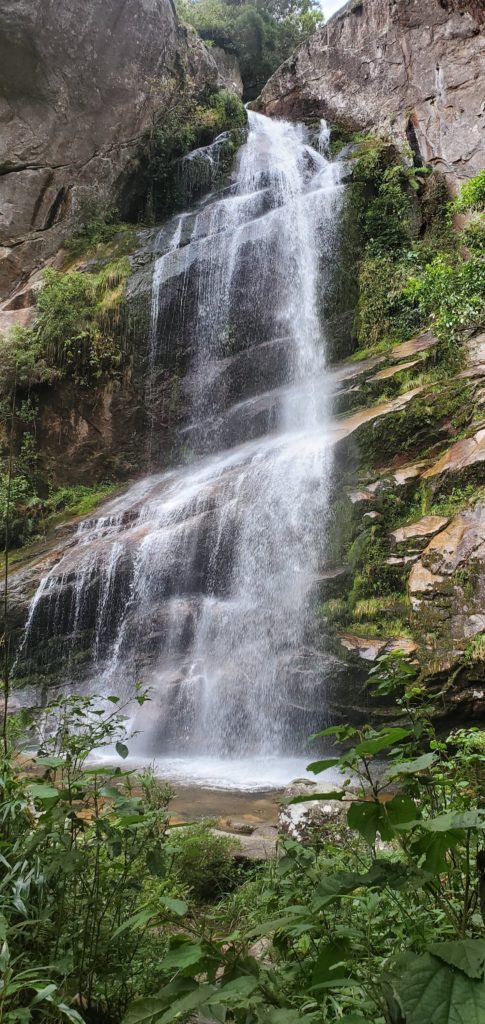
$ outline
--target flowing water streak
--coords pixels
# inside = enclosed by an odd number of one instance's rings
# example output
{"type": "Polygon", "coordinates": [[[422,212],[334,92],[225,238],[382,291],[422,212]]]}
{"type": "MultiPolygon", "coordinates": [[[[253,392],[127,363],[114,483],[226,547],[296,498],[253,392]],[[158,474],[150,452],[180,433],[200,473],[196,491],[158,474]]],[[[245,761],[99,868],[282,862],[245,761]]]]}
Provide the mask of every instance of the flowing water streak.
{"type": "Polygon", "coordinates": [[[316,149],[310,147],[305,127],[250,114],[250,130],[231,189],[202,203],[195,215],[183,213],[154,269],[149,344],[150,387],[154,389],[174,302],[181,303],[179,330],[186,331],[193,355],[188,378],[193,414],[185,434],[194,454],[188,466],[144,479],[106,509],[105,514],[82,525],[68,550],[41,585],[31,607],[23,650],[32,650],[43,629],[51,629],[66,582],[74,586],[70,612],[65,610],[67,645],[73,653],[91,632],[91,660],[84,675],[84,686],[130,696],[137,678],[153,686],[153,700],[137,715],[138,753],[150,756],[196,755],[210,759],[211,773],[218,758],[298,754],[306,734],[321,723],[325,701],[325,670],[311,656],[313,583],[325,560],[324,541],[332,461],[327,427],[324,361],[325,339],[320,309],[334,250],[342,192],[338,167],[327,160],[327,129],[322,125],[316,149]],[[187,242],[181,245],[187,216],[192,216],[187,242]]]}

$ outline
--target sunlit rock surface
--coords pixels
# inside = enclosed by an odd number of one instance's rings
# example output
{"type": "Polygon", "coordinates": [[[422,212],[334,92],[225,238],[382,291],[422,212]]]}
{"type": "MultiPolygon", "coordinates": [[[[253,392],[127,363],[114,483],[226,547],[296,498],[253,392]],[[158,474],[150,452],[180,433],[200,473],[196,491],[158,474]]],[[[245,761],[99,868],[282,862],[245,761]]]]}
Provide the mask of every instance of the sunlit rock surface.
{"type": "Polygon", "coordinates": [[[259,101],[259,109],[273,116],[322,116],[351,130],[369,129],[393,137],[400,145],[408,141],[418,162],[429,163],[447,175],[454,186],[461,179],[475,175],[483,167],[485,27],[482,4],[471,1],[458,4],[433,0],[350,0],[344,9],[305,42],[275,73],[264,88],[259,101]]]}

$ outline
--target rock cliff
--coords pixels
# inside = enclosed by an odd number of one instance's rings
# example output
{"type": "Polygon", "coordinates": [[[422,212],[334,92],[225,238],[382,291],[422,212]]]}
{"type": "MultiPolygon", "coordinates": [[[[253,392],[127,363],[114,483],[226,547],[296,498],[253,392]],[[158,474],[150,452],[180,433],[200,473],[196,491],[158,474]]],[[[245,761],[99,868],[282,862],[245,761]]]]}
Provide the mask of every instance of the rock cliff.
{"type": "Polygon", "coordinates": [[[109,202],[116,198],[116,186],[142,133],[162,103],[160,83],[168,76],[180,76],[182,68],[198,90],[221,83],[216,61],[193,31],[179,26],[172,0],[86,0],[81,18],[76,0],[66,0],[60,5],[51,0],[0,0],[0,295],[8,295],[17,282],[55,253],[71,226],[81,200],[92,197],[109,202]]]}
{"type": "Polygon", "coordinates": [[[351,131],[369,129],[392,138],[400,145],[407,140],[418,162],[429,163],[449,177],[451,185],[478,172],[483,164],[485,144],[485,31],[483,5],[472,0],[369,0],[351,0],[344,9],[312,36],[282,65],[265,86],[257,105],[266,114],[299,118],[320,116],[351,131]]]}

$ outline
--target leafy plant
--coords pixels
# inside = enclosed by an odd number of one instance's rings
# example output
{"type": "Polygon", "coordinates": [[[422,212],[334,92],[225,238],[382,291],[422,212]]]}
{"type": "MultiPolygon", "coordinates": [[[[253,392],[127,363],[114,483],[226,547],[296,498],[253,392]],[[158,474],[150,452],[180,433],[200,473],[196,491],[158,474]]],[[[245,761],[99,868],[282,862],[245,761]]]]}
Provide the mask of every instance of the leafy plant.
{"type": "Polygon", "coordinates": [[[477,175],[464,183],[461,187],[460,193],[456,201],[456,209],[461,212],[470,211],[485,211],[485,168],[477,175]]]}

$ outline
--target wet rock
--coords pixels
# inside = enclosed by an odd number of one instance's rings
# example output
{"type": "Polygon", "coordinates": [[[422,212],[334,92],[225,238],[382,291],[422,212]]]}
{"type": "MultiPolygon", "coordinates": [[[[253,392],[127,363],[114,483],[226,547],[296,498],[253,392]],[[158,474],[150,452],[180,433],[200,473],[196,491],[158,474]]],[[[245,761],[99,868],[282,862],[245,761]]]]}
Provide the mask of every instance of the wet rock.
{"type": "Polygon", "coordinates": [[[394,347],[391,352],[391,358],[395,360],[402,360],[421,352],[426,351],[437,345],[437,338],[429,331],[424,334],[399,345],[394,347]]]}
{"type": "Polygon", "coordinates": [[[309,841],[317,830],[320,837],[326,830],[336,843],[342,841],[351,834],[346,823],[348,807],[351,799],[350,795],[345,801],[332,799],[326,800],[310,800],[295,804],[288,804],[286,801],[295,796],[311,795],[326,790],[340,789],[324,782],[316,783],[305,780],[296,780],[285,790],[279,814],[278,825],[279,832],[293,839],[303,842],[309,841]]]}
{"type": "Polygon", "coordinates": [[[371,502],[375,500],[374,493],[368,488],[361,490],[348,491],[348,497],[352,505],[358,505],[362,503],[371,502]]]}
{"type": "Polygon", "coordinates": [[[420,360],[415,360],[402,363],[396,366],[387,367],[379,371],[376,374],[369,378],[370,381],[377,382],[395,377],[398,374],[414,367],[420,363],[420,360]]]}
{"type": "Polygon", "coordinates": [[[277,855],[277,842],[278,830],[275,826],[267,825],[256,826],[251,835],[236,833],[230,833],[216,829],[211,830],[215,836],[225,836],[232,835],[237,842],[232,853],[235,860],[260,862],[275,859],[277,855]]]}
{"type": "Polygon", "coordinates": [[[453,186],[461,179],[477,174],[483,165],[483,91],[480,84],[485,53],[485,26],[470,5],[461,10],[447,9],[445,3],[417,0],[367,0],[363,3],[350,3],[312,36],[276,71],[263,90],[258,103],[263,112],[283,116],[322,116],[351,130],[372,129],[402,145],[410,145],[416,162],[429,163],[447,175],[453,186]]]}
{"type": "Polygon", "coordinates": [[[475,470],[483,474],[481,466],[485,461],[485,428],[478,430],[474,436],[460,440],[449,449],[427,470],[423,474],[423,479],[432,480],[444,475],[460,475],[475,470]]]}
{"type": "Polygon", "coordinates": [[[426,516],[418,521],[406,526],[394,530],[390,535],[391,542],[395,545],[406,545],[410,540],[415,544],[426,543],[428,539],[443,529],[449,523],[449,518],[440,516],[426,516]]]}
{"type": "Polygon", "coordinates": [[[416,652],[417,646],[414,641],[406,637],[389,639],[372,637],[372,638],[361,637],[348,633],[339,633],[338,638],[342,646],[348,651],[366,661],[374,662],[383,654],[392,653],[397,651],[401,651],[410,657],[416,652]]]}
{"type": "Polygon", "coordinates": [[[411,570],[408,586],[411,603],[414,634],[419,644],[418,657],[426,671],[448,671],[460,658],[470,639],[485,630],[485,578],[482,570],[485,557],[485,504],[482,502],[458,515],[439,533],[431,540],[411,570]]]}

